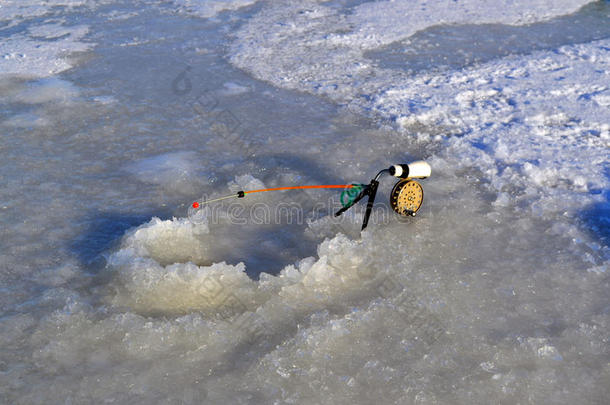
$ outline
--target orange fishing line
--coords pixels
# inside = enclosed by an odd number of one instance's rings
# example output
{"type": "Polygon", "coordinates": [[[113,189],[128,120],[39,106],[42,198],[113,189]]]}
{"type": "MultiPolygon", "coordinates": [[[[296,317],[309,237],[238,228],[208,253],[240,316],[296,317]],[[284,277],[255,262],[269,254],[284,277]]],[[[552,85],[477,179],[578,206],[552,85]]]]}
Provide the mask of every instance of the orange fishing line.
{"type": "Polygon", "coordinates": [[[283,190],[300,189],[305,189],[328,188],[352,188],[355,186],[351,184],[349,185],[313,185],[299,186],[283,187],[271,188],[255,190],[248,191],[244,191],[245,194],[260,192],[273,191],[283,190]]]}

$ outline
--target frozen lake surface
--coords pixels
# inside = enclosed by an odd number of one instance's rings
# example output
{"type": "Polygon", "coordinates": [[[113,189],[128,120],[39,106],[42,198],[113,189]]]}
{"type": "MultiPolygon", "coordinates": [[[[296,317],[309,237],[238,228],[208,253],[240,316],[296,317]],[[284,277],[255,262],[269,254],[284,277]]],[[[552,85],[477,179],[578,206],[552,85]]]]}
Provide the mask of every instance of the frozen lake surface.
{"type": "Polygon", "coordinates": [[[610,396],[610,314],[608,265],[610,258],[610,2],[584,0],[412,1],[93,0],[0,1],[0,230],[0,402],[10,404],[170,403],[175,404],[542,404],[605,404],[610,396]],[[361,209],[336,220],[340,189],[251,195],[237,204],[221,203],[206,217],[188,208],[192,202],[261,187],[367,182],[382,168],[420,158],[432,164],[432,177],[422,181],[426,201],[416,217],[404,221],[392,213],[387,201],[393,182],[382,180],[373,220],[360,236],[361,209]]]}

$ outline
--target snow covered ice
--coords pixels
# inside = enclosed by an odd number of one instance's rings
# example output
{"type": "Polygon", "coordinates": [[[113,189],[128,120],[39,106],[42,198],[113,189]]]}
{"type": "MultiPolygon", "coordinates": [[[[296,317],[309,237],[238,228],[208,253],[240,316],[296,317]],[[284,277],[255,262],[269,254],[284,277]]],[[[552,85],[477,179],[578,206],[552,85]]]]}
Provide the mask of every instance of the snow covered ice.
{"type": "Polygon", "coordinates": [[[448,1],[279,0],[0,1],[0,180],[0,404],[170,403],[175,404],[606,404],[610,395],[610,313],[608,272],[610,225],[610,2],[585,0],[521,1],[448,1]],[[393,182],[382,180],[372,221],[360,236],[361,209],[335,220],[339,189],[253,194],[233,205],[225,201],[197,214],[189,204],[249,189],[309,184],[367,183],[382,167],[421,159],[432,164],[432,177],[422,181],[426,198],[418,215],[405,221],[392,213],[387,200],[393,182]]]}

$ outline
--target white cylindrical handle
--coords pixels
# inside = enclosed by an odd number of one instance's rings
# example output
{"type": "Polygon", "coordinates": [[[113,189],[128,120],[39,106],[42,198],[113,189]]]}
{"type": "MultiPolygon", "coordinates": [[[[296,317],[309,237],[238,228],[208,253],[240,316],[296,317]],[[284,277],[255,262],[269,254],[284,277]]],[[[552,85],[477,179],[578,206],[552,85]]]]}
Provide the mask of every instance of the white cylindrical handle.
{"type": "Polygon", "coordinates": [[[408,178],[428,178],[431,174],[431,166],[427,162],[423,161],[417,161],[409,164],[409,171],[408,178]]]}
{"type": "Polygon", "coordinates": [[[431,174],[431,168],[429,164],[424,161],[417,161],[407,164],[399,164],[391,166],[389,169],[390,174],[396,177],[403,178],[420,178],[420,179],[429,177],[431,174]]]}

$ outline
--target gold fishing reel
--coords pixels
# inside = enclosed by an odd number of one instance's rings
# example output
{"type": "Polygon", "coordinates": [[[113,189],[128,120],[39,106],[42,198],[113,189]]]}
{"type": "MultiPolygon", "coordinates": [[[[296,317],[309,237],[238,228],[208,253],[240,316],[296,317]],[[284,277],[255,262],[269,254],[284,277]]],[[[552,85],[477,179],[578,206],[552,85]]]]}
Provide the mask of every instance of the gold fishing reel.
{"type": "Polygon", "coordinates": [[[393,188],[390,195],[390,205],[395,212],[402,216],[414,216],[421,206],[423,202],[423,188],[419,183],[411,179],[404,179],[398,181],[393,188]]]}

